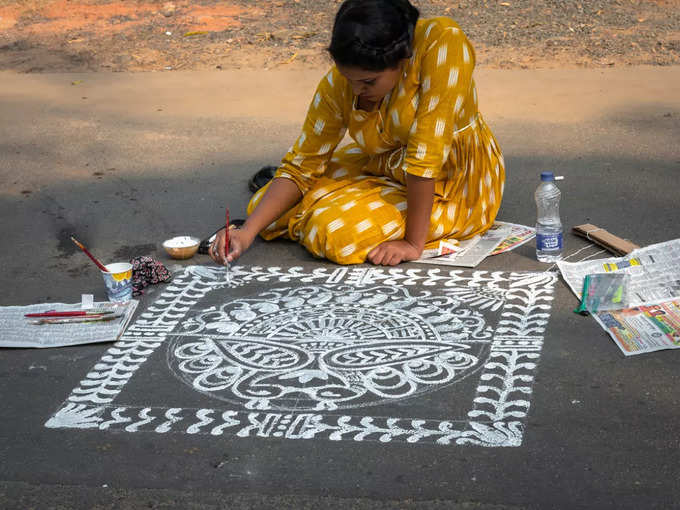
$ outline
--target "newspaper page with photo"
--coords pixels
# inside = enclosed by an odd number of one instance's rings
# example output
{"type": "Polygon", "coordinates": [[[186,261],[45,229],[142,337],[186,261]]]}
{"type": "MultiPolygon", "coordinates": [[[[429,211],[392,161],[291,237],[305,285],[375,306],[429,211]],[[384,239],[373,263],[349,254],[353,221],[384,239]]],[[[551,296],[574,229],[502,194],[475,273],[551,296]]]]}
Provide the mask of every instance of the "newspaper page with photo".
{"type": "Polygon", "coordinates": [[[678,305],[680,301],[680,238],[637,249],[625,256],[571,263],[563,260],[557,263],[563,277],[577,297],[581,298],[584,279],[586,275],[608,273],[625,273],[630,275],[628,290],[628,309],[602,311],[593,314],[598,323],[604,328],[625,355],[639,354],[664,349],[674,349],[680,347],[680,315],[678,305]]]}
{"type": "Polygon", "coordinates": [[[501,221],[496,221],[494,225],[508,226],[510,229],[510,233],[506,239],[494,249],[491,255],[496,255],[513,250],[535,238],[536,234],[536,229],[533,227],[501,221]]]}
{"type": "Polygon", "coordinates": [[[595,313],[594,316],[598,323],[603,327],[626,356],[667,349],[680,349],[680,300],[674,300],[655,305],[647,306],[641,306],[629,309],[615,310],[595,313]]]}

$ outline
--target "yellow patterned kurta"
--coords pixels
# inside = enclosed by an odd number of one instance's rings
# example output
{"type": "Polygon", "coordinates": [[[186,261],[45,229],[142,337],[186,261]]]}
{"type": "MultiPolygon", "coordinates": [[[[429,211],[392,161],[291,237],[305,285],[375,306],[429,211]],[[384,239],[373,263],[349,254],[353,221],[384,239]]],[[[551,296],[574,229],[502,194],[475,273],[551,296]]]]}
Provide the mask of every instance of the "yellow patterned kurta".
{"type": "MultiPolygon", "coordinates": [[[[437,247],[441,240],[465,239],[485,231],[492,225],[500,206],[505,176],[503,158],[494,137],[477,110],[477,96],[472,74],[475,63],[474,50],[454,20],[442,17],[417,21],[414,37],[414,53],[405,66],[399,81],[376,110],[369,112],[357,109],[357,101],[348,82],[335,67],[322,79],[311,102],[301,135],[283,159],[276,176],[293,180],[304,195],[300,202],[260,234],[267,240],[282,236],[299,241],[313,254],[343,264],[363,263],[370,250],[387,240],[402,239],[405,234],[407,173],[435,180],[435,194],[426,249],[437,247]],[[355,142],[337,149],[346,131],[355,142]]],[[[264,194],[265,186],[253,196],[248,208],[249,215],[264,194]]]]}

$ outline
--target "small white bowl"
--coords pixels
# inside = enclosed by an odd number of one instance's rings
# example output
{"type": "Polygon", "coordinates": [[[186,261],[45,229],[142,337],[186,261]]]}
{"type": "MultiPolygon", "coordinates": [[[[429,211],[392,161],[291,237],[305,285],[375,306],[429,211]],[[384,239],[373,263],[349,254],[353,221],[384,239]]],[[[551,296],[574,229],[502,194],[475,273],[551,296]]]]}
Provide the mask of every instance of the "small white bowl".
{"type": "Polygon", "coordinates": [[[177,236],[163,242],[162,246],[172,259],[189,259],[197,252],[201,240],[198,238],[190,236],[177,236]]]}

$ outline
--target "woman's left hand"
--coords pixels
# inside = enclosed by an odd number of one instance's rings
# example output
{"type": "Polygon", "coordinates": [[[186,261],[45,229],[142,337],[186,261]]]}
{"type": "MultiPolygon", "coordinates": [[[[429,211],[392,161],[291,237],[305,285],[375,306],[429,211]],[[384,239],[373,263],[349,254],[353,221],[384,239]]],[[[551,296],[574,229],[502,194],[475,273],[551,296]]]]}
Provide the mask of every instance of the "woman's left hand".
{"type": "Polygon", "coordinates": [[[372,263],[378,265],[388,265],[393,266],[405,261],[409,261],[418,259],[422,252],[406,240],[396,240],[384,242],[369,252],[367,256],[367,260],[372,263]]]}

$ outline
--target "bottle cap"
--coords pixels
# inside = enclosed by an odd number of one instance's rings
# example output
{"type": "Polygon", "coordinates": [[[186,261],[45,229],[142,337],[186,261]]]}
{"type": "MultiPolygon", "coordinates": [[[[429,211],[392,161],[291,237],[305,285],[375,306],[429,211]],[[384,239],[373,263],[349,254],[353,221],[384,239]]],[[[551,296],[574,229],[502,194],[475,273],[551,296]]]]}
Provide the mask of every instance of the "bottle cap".
{"type": "Polygon", "coordinates": [[[541,181],[554,181],[555,179],[553,172],[542,172],[541,175],[541,181]]]}

